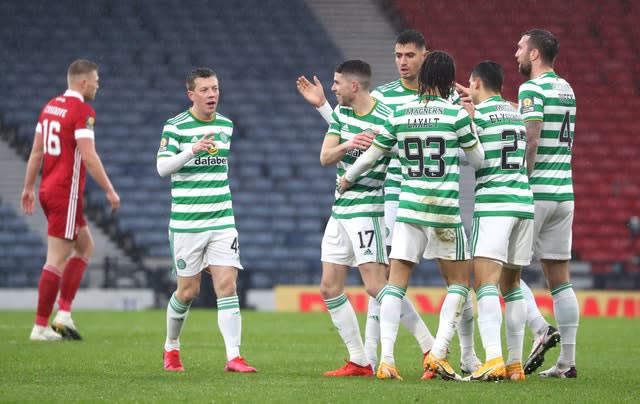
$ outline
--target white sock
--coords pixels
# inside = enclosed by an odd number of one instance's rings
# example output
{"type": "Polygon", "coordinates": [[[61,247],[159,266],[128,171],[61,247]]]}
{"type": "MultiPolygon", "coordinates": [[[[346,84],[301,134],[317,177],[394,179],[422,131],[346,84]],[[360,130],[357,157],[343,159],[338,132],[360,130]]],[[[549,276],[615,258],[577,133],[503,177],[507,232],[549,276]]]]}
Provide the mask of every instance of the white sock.
{"type": "Polygon", "coordinates": [[[217,318],[218,322],[218,326],[223,338],[225,344],[227,361],[231,360],[240,355],[241,333],[242,323],[238,295],[226,297],[217,299],[217,304],[218,314],[217,318]]]}
{"type": "Polygon", "coordinates": [[[329,299],[325,299],[325,303],[329,312],[334,325],[339,333],[348,350],[351,362],[364,367],[368,364],[360,332],[358,321],[352,306],[344,293],[335,298],[329,299]]]}
{"type": "Polygon", "coordinates": [[[521,363],[524,338],[524,333],[527,311],[525,302],[520,288],[515,288],[503,294],[505,306],[506,340],[508,352],[508,358],[506,364],[521,363]]]}
{"type": "Polygon", "coordinates": [[[414,306],[408,297],[405,296],[402,300],[400,319],[401,324],[415,337],[421,348],[421,352],[424,353],[431,350],[434,342],[434,338],[423,320],[417,312],[414,306]]]}
{"type": "Polygon", "coordinates": [[[549,324],[543,316],[540,311],[535,300],[535,298],[529,286],[522,280],[520,282],[520,287],[526,303],[526,318],[527,324],[534,335],[538,335],[546,331],[549,325],[549,324]]]}
{"type": "Polygon", "coordinates": [[[380,339],[380,312],[381,304],[374,298],[370,296],[368,303],[368,309],[365,327],[365,333],[364,350],[368,361],[374,368],[377,364],[377,352],[380,339]]]}
{"type": "Polygon", "coordinates": [[[486,284],[477,289],[478,307],[478,327],[485,351],[486,356],[485,361],[488,361],[494,358],[502,356],[501,337],[501,332],[502,314],[496,285],[486,284]]]}
{"type": "Polygon", "coordinates": [[[457,285],[453,284],[448,286],[447,290],[447,294],[443,302],[440,312],[439,324],[435,341],[431,350],[432,355],[439,359],[445,358],[449,344],[456,331],[457,325],[460,320],[464,305],[468,295],[468,288],[462,285],[457,285]]]}
{"type": "Polygon", "coordinates": [[[579,308],[576,296],[571,283],[565,283],[551,291],[554,303],[554,311],[556,320],[560,334],[561,344],[561,348],[558,363],[567,366],[575,366],[576,335],[579,323],[579,308]]]}
{"type": "Polygon", "coordinates": [[[476,356],[474,345],[474,317],[472,297],[468,293],[458,325],[457,332],[459,339],[461,358],[462,361],[469,360],[475,360],[476,356]]]}
{"type": "Polygon", "coordinates": [[[168,302],[166,314],[166,325],[167,333],[164,347],[165,351],[176,350],[180,350],[180,343],[179,338],[183,327],[187,317],[190,306],[190,304],[184,304],[177,299],[175,291],[168,302]]]}
{"type": "Polygon", "coordinates": [[[388,284],[384,289],[384,293],[381,304],[380,318],[381,340],[381,361],[393,366],[395,365],[394,352],[394,347],[397,336],[399,326],[402,301],[406,293],[406,289],[394,285],[388,284]]]}

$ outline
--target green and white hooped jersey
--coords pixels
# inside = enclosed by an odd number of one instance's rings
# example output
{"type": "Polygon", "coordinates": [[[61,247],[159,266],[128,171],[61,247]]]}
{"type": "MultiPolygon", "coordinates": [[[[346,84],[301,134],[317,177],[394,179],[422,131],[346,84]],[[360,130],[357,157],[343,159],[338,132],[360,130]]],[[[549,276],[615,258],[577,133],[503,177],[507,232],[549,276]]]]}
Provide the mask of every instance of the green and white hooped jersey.
{"type": "MultiPolygon", "coordinates": [[[[401,79],[399,79],[380,86],[373,90],[371,95],[394,110],[400,106],[409,102],[418,100],[418,90],[410,88],[404,85],[401,79]]],[[[392,154],[384,184],[385,201],[398,201],[399,199],[402,176],[401,164],[397,154],[397,149],[392,154]]],[[[448,100],[455,104],[459,103],[460,97],[457,92],[452,90],[452,93],[448,100]]]]}
{"type": "MultiPolygon", "coordinates": [[[[348,169],[364,151],[359,149],[354,149],[344,155],[342,159],[337,165],[335,200],[332,210],[332,216],[338,219],[343,219],[355,217],[384,217],[384,197],[382,188],[390,158],[389,156],[381,156],[370,170],[364,173],[356,179],[352,188],[342,194],[337,192],[338,181],[348,169]]],[[[366,130],[380,131],[392,111],[389,107],[376,100],[375,104],[368,114],[360,116],[355,113],[352,108],[338,105],[334,110],[326,136],[340,136],[340,143],[348,142],[356,135],[366,130]]]]}
{"type": "Polygon", "coordinates": [[[418,100],[400,106],[389,119],[384,128],[376,138],[373,144],[389,152],[397,143],[403,176],[396,221],[405,222],[434,227],[461,227],[459,200],[459,148],[468,149],[477,146],[478,140],[473,130],[470,118],[464,108],[439,97],[425,96],[418,100]]]}
{"type": "MultiPolygon", "coordinates": [[[[405,86],[400,79],[377,87],[371,94],[375,98],[391,108],[395,110],[399,106],[418,99],[418,91],[405,86]]],[[[402,173],[400,161],[397,154],[397,150],[393,150],[384,183],[384,193],[386,201],[398,201],[399,197],[402,178],[402,173]]]]}
{"type": "Polygon", "coordinates": [[[171,157],[190,147],[206,134],[214,133],[215,148],[196,155],[180,169],[171,175],[172,187],[172,205],[169,229],[174,232],[199,232],[229,228],[235,228],[235,224],[228,178],[228,159],[234,123],[222,114],[216,113],[214,120],[207,122],[198,120],[188,110],[166,121],[164,126],[157,158],[171,157]]]}
{"type": "Polygon", "coordinates": [[[522,117],[514,107],[499,96],[493,96],[475,106],[474,122],[479,139],[484,149],[485,158],[480,169],[476,170],[475,204],[474,217],[488,216],[506,216],[533,219],[534,215],[533,195],[529,185],[525,160],[526,132],[522,117]]]}
{"type": "Polygon", "coordinates": [[[519,89],[519,109],[524,121],[537,120],[542,121],[542,129],[532,174],[529,180],[535,200],[568,201],[574,199],[573,192],[571,163],[576,111],[576,100],[574,92],[568,82],[560,77],[554,72],[548,72],[522,84],[519,89]]]}

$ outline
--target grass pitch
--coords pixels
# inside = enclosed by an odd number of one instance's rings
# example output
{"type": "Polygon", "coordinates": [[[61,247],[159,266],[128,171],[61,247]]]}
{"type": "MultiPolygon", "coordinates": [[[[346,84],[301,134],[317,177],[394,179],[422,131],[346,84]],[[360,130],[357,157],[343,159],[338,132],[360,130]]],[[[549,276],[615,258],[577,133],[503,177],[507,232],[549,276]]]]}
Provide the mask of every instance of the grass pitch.
{"type": "MultiPolygon", "coordinates": [[[[637,402],[637,394],[640,347],[637,337],[639,320],[595,318],[582,318],[578,336],[578,380],[547,380],[531,374],[525,382],[475,383],[459,383],[440,380],[420,381],[422,355],[413,337],[401,329],[396,346],[396,361],[404,381],[380,381],[373,378],[324,378],[322,372],[342,366],[347,353],[327,313],[267,313],[243,311],[243,342],[241,352],[258,371],[257,375],[224,373],[225,353],[214,310],[191,310],[182,338],[182,359],[187,372],[177,374],[162,371],[162,351],[165,335],[165,315],[163,310],[137,312],[76,311],[74,320],[85,340],[79,342],[45,343],[28,341],[34,314],[30,312],[0,312],[1,359],[0,374],[0,402],[61,402],[66,401],[99,402],[194,402],[240,403],[301,402],[325,403],[382,402],[396,403],[417,402],[637,402]]],[[[457,368],[459,355],[458,342],[454,338],[450,355],[452,365],[457,368]]],[[[548,353],[543,369],[553,365],[560,349],[555,348],[548,353]]],[[[423,317],[434,334],[438,319],[434,316],[423,317]]],[[[480,357],[484,357],[478,333],[476,329],[476,349],[480,357]]],[[[527,334],[524,350],[529,353],[531,337],[527,334]]],[[[361,330],[365,321],[361,316],[361,330]]]]}

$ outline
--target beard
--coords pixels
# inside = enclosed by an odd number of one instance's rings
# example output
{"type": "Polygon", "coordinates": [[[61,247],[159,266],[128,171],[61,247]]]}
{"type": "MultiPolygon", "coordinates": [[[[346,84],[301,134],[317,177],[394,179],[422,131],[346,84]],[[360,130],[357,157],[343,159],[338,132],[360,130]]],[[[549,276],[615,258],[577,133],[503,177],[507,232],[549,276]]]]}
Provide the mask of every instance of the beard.
{"type": "Polygon", "coordinates": [[[519,66],[519,70],[522,75],[526,77],[530,77],[531,71],[531,67],[532,67],[530,62],[526,62],[524,63],[520,63],[519,66]]]}

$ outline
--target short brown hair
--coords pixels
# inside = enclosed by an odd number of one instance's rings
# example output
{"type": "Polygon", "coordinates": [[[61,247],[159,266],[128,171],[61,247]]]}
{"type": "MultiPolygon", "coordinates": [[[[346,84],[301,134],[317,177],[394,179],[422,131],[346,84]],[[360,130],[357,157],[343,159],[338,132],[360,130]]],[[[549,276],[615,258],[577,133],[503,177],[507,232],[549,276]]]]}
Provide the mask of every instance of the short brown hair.
{"type": "Polygon", "coordinates": [[[212,69],[204,67],[200,67],[195,69],[188,74],[186,80],[186,86],[189,91],[193,91],[195,88],[195,78],[202,78],[217,77],[216,73],[212,69]]]}
{"type": "Polygon", "coordinates": [[[68,69],[67,75],[70,77],[76,76],[89,73],[93,71],[98,71],[98,65],[94,62],[87,60],[83,59],[79,59],[71,63],[68,69]]]}

